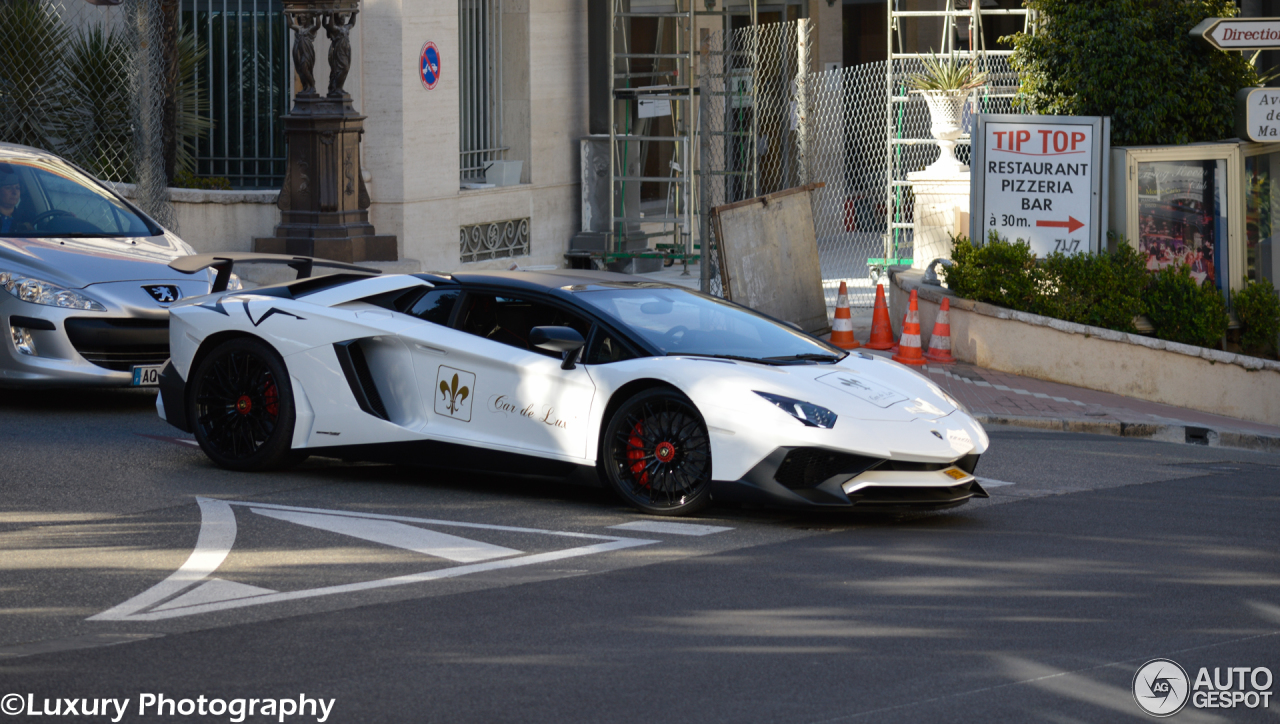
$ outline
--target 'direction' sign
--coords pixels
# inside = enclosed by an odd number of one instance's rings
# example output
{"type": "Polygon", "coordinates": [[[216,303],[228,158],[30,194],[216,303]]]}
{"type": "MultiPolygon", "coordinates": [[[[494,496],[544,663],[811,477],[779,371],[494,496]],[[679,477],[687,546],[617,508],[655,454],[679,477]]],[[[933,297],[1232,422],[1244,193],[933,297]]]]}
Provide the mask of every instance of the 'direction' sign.
{"type": "Polygon", "coordinates": [[[971,172],[971,239],[981,244],[993,230],[1002,238],[1027,240],[1036,256],[1043,257],[1054,252],[1079,253],[1101,249],[1106,209],[1105,186],[1109,144],[1109,118],[981,114],[973,136],[971,172]]]}

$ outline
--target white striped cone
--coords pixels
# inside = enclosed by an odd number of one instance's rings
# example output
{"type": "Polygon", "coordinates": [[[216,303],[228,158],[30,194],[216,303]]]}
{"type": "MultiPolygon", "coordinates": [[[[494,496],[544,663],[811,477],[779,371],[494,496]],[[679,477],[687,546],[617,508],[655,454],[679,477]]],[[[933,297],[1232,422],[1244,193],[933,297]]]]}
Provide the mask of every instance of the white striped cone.
{"type": "Polygon", "coordinates": [[[853,328],[847,294],[847,285],[843,280],[840,284],[836,308],[832,325],[832,331],[829,342],[834,345],[846,349],[855,349],[861,346],[856,340],[853,333],[853,328]]]}
{"type": "Polygon", "coordinates": [[[951,340],[949,320],[949,298],[943,298],[931,337],[929,349],[924,354],[925,358],[933,362],[944,364],[957,362],[951,353],[951,340]]]}
{"type": "Polygon", "coordinates": [[[921,346],[917,297],[917,292],[913,289],[910,299],[909,308],[899,341],[899,352],[892,356],[892,360],[909,365],[921,365],[925,364],[921,346]]]}

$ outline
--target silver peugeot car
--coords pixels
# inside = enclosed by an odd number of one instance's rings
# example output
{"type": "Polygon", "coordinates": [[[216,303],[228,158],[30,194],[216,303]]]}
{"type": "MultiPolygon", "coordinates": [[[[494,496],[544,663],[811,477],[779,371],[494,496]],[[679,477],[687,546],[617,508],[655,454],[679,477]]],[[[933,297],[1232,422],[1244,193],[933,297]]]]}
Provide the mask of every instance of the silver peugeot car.
{"type": "Polygon", "coordinates": [[[9,340],[0,354],[0,387],[108,386],[153,386],[169,356],[168,308],[175,300],[209,293],[209,276],[178,273],[167,265],[172,259],[195,253],[191,247],[83,171],[52,154],[24,146],[0,143],[0,323],[6,326],[9,340]]]}

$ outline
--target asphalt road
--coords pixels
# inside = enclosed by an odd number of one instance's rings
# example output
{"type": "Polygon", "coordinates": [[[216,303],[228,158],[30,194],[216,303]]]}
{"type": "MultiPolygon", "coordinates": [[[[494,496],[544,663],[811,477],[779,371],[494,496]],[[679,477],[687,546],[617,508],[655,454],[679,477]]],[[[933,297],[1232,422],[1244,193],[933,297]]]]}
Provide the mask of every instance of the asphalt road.
{"type": "MultiPolygon", "coordinates": [[[[994,496],[946,513],[900,517],[831,515],[719,507],[696,519],[660,520],[636,514],[604,491],[536,480],[492,478],[316,460],[286,474],[246,475],[217,470],[182,435],[155,418],[152,394],[123,392],[0,393],[0,698],[0,721],[237,721],[233,708],[259,699],[244,721],[427,722],[733,722],[1150,721],[1133,699],[1138,667],[1157,657],[1178,662],[1192,680],[1244,666],[1274,693],[1280,686],[1253,669],[1280,673],[1280,456],[1107,437],[997,429],[978,470],[994,496]],[[89,699],[112,714],[84,716],[89,699]],[[155,709],[159,694],[173,701],[174,713],[155,709]],[[301,695],[304,713],[287,712],[301,695]]],[[[1171,721],[1276,721],[1280,700],[1265,708],[1183,709],[1171,721]]]]}

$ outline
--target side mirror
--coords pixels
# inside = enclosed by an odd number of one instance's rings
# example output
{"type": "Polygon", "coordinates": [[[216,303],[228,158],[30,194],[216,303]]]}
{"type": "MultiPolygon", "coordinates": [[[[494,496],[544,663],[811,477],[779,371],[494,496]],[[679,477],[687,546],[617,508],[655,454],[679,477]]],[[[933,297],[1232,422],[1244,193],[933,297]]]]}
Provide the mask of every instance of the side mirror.
{"type": "Polygon", "coordinates": [[[581,334],[569,327],[557,326],[542,326],[532,328],[529,335],[529,343],[536,348],[552,352],[556,352],[562,355],[562,369],[569,370],[574,369],[579,350],[585,345],[585,341],[581,334]]]}

